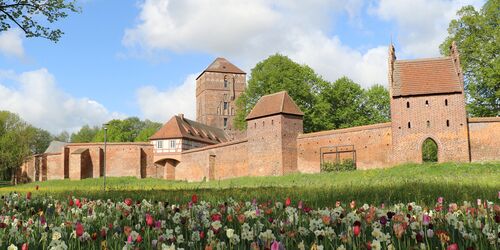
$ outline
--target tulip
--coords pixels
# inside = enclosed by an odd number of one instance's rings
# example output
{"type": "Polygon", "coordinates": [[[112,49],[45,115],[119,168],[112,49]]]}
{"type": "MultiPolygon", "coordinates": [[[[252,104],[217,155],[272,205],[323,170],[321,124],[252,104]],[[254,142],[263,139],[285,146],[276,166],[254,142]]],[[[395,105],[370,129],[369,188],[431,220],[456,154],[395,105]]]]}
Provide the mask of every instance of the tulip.
{"type": "Polygon", "coordinates": [[[437,202],[441,204],[443,203],[444,199],[443,197],[438,197],[437,202]]]}
{"type": "Polygon", "coordinates": [[[454,243],[450,245],[447,247],[447,250],[459,250],[459,248],[457,244],[458,243],[454,243]]]}
{"type": "Polygon", "coordinates": [[[205,238],[205,234],[204,231],[200,231],[199,233],[200,239],[204,239],[205,238]]]}
{"type": "Polygon", "coordinates": [[[124,202],[127,206],[131,206],[133,202],[132,203],[132,199],[128,198],[127,197],[124,201],[124,202]]]}
{"type": "Polygon", "coordinates": [[[138,235],[136,241],[137,243],[141,243],[143,240],[142,236],[140,235],[138,235]]]}
{"type": "Polygon", "coordinates": [[[69,205],[71,208],[74,204],[74,203],[73,199],[70,199],[69,202],[68,206],[69,205]]]}
{"type": "Polygon", "coordinates": [[[24,250],[28,250],[29,248],[28,249],[28,245],[29,244],[25,243],[23,244],[21,249],[24,250]]]}
{"type": "Polygon", "coordinates": [[[148,213],[146,215],[146,224],[150,227],[152,227],[154,223],[154,220],[152,216],[148,213]]]}
{"type": "Polygon", "coordinates": [[[282,245],[277,241],[273,241],[273,242],[271,246],[271,250],[278,250],[280,249],[280,245],[282,245]]]}
{"type": "Polygon", "coordinates": [[[352,200],[350,204],[350,208],[352,209],[356,208],[356,201],[354,200],[352,200]]]}
{"type": "Polygon", "coordinates": [[[477,199],[477,206],[481,206],[482,204],[482,203],[481,199],[477,199]]]}
{"type": "Polygon", "coordinates": [[[285,201],[285,206],[287,207],[291,205],[291,200],[288,196],[287,199],[285,201]]]}
{"type": "Polygon", "coordinates": [[[81,203],[79,199],[75,199],[75,205],[80,208],[81,208],[81,203]]]}
{"type": "Polygon", "coordinates": [[[198,202],[198,198],[196,194],[193,194],[191,198],[192,203],[196,204],[198,202]]]}
{"type": "Polygon", "coordinates": [[[76,230],[76,236],[78,237],[82,236],[84,232],[84,228],[82,224],[79,221],[76,225],[75,232],[76,230]]]}
{"type": "Polygon", "coordinates": [[[31,192],[27,192],[26,197],[27,200],[30,200],[31,198],[31,192]]]}
{"type": "Polygon", "coordinates": [[[360,233],[361,229],[359,225],[358,227],[357,225],[353,227],[353,231],[354,235],[355,236],[357,237],[360,233]]]}
{"type": "Polygon", "coordinates": [[[298,205],[298,209],[302,209],[303,207],[303,202],[301,201],[299,201],[298,205]]]}

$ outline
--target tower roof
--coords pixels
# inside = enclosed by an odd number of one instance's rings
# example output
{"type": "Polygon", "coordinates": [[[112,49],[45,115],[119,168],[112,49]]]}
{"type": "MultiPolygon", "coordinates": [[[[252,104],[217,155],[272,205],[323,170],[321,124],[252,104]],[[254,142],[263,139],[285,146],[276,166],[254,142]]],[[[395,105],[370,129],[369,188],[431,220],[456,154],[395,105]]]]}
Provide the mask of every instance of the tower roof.
{"type": "Polygon", "coordinates": [[[195,79],[198,79],[203,73],[208,72],[231,73],[236,74],[246,74],[246,73],[230,62],[226,59],[221,57],[218,57],[195,79]]]}
{"type": "Polygon", "coordinates": [[[178,115],[173,117],[166,123],[154,134],[148,139],[152,140],[169,139],[184,138],[207,143],[214,144],[227,141],[226,133],[221,129],[213,127],[203,124],[187,119],[182,115],[178,115]]]}
{"type": "Polygon", "coordinates": [[[462,91],[461,81],[452,58],[450,57],[442,57],[438,58],[434,58],[410,60],[395,60],[394,67],[392,89],[392,97],[401,96],[453,93],[461,93],[462,91]]]}
{"type": "Polygon", "coordinates": [[[261,117],[273,115],[282,113],[283,114],[288,114],[292,115],[303,116],[304,114],[288,94],[286,91],[279,92],[261,97],[257,103],[249,114],[246,118],[246,120],[249,120],[261,117]]]}

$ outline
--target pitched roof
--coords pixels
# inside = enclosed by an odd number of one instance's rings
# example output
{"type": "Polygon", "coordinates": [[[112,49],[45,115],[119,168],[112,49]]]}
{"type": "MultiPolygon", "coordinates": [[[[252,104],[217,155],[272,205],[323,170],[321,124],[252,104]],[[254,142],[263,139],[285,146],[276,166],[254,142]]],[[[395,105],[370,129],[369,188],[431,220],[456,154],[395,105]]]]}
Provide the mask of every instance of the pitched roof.
{"type": "Polygon", "coordinates": [[[441,58],[420,59],[412,60],[396,60],[394,64],[393,81],[393,96],[399,96],[422,95],[430,94],[453,93],[462,93],[461,81],[456,70],[452,57],[443,57],[441,58]]]}
{"type": "Polygon", "coordinates": [[[184,138],[207,143],[214,144],[227,141],[227,137],[224,131],[221,129],[213,127],[200,123],[184,118],[183,115],[178,115],[173,117],[166,123],[154,134],[149,138],[150,140],[169,139],[180,138],[184,138]]]}
{"type": "Polygon", "coordinates": [[[58,141],[51,141],[48,147],[45,151],[44,153],[51,154],[61,153],[62,152],[62,148],[68,144],[69,143],[58,141]]]}
{"type": "Polygon", "coordinates": [[[242,74],[246,74],[246,73],[230,62],[226,59],[221,57],[218,57],[195,79],[198,79],[203,73],[208,72],[214,72],[227,73],[242,74]]]}
{"type": "Polygon", "coordinates": [[[304,114],[291,98],[286,91],[279,92],[261,97],[257,103],[249,114],[245,119],[248,120],[257,118],[281,113],[294,115],[303,116],[304,114]]]}

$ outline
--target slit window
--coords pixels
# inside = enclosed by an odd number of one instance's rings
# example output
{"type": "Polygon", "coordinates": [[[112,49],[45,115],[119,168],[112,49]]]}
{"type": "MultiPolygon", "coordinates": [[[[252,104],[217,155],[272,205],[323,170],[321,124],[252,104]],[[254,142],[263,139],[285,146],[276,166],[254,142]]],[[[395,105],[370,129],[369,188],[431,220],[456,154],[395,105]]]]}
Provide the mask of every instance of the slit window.
{"type": "Polygon", "coordinates": [[[445,106],[448,106],[448,101],[449,100],[445,99],[445,106]]]}
{"type": "Polygon", "coordinates": [[[450,125],[450,124],[449,120],[446,120],[446,126],[449,127],[450,125]]]}
{"type": "Polygon", "coordinates": [[[410,108],[410,103],[408,101],[406,104],[407,108],[410,108]]]}
{"type": "Polygon", "coordinates": [[[408,128],[411,128],[411,124],[412,123],[408,122],[408,128]]]}
{"type": "Polygon", "coordinates": [[[427,127],[430,128],[430,121],[425,122],[427,123],[427,127]]]}
{"type": "Polygon", "coordinates": [[[228,87],[228,83],[227,76],[224,76],[224,88],[227,88],[228,87]]]}
{"type": "Polygon", "coordinates": [[[224,118],[224,128],[228,127],[227,126],[228,118],[224,118]]]}
{"type": "Polygon", "coordinates": [[[428,108],[429,104],[429,101],[427,100],[426,99],[425,104],[428,108]]]}

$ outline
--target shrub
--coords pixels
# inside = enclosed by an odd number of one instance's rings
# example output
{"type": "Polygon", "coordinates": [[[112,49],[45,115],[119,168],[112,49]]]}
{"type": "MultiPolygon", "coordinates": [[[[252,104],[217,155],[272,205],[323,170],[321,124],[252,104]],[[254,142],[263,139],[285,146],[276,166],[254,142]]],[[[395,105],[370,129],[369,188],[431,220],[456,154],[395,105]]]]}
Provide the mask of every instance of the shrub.
{"type": "Polygon", "coordinates": [[[355,162],[351,159],[344,159],[346,160],[335,162],[324,162],[321,166],[321,172],[338,172],[351,171],[356,170],[355,162]]]}

